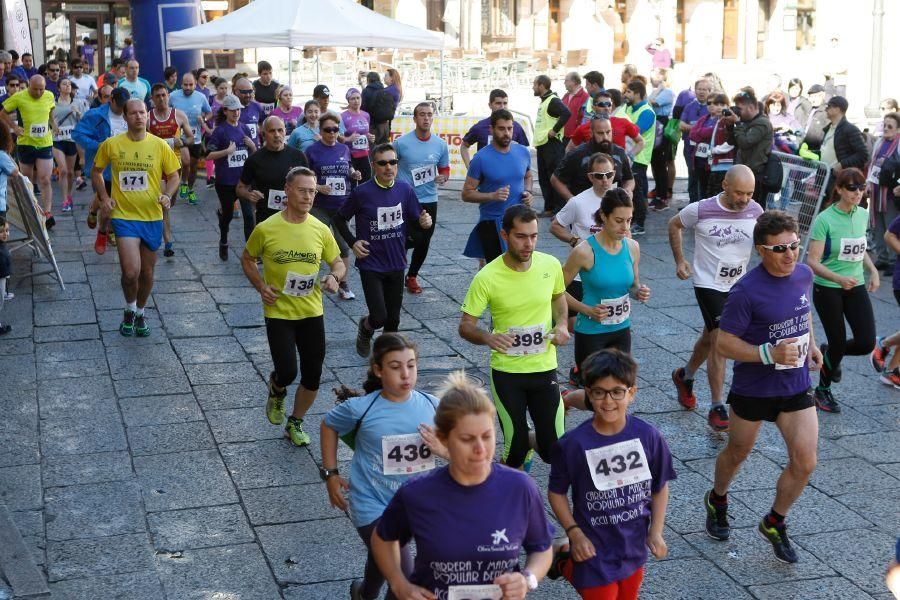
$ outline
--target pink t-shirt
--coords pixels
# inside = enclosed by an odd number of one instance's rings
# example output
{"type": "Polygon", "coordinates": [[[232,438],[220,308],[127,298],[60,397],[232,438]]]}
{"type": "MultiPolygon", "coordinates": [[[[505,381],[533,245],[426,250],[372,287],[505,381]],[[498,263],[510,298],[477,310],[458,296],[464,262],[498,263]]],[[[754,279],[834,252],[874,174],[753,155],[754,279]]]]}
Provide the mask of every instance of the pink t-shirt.
{"type": "Polygon", "coordinates": [[[285,123],[286,135],[289,135],[302,119],[303,111],[302,107],[298,106],[293,106],[289,112],[285,112],[278,104],[269,115],[280,117],[285,123]]]}

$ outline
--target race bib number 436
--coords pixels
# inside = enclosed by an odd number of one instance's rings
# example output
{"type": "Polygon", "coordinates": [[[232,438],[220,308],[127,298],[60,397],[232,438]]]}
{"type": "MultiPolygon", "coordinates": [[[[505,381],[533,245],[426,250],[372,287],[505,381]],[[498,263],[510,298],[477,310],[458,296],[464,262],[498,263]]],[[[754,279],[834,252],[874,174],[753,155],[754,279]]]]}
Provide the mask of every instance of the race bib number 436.
{"type": "Polygon", "coordinates": [[[148,190],[149,184],[149,177],[147,171],[123,171],[119,173],[118,180],[121,192],[143,192],[148,190]]]}
{"type": "Polygon", "coordinates": [[[435,459],[433,453],[423,441],[420,434],[408,434],[382,436],[382,449],[383,471],[384,475],[402,475],[416,473],[433,469],[435,465],[435,459]]]}
{"type": "Polygon", "coordinates": [[[644,449],[640,440],[636,438],[615,444],[585,451],[591,477],[595,486],[598,491],[604,491],[652,479],[644,449]]]}

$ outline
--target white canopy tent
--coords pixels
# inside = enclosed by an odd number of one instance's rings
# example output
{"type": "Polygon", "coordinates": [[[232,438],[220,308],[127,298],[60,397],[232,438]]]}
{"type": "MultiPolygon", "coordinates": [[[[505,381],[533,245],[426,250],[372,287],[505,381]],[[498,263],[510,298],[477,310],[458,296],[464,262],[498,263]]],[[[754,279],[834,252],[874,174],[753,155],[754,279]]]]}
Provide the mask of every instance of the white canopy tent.
{"type": "MultiPolygon", "coordinates": [[[[351,0],[254,0],[246,6],[213,21],[180,31],[166,34],[167,50],[202,49],[238,49],[268,47],[286,47],[290,50],[295,48],[328,46],[366,48],[444,49],[444,38],[442,34],[405,24],[375,12],[351,0]]],[[[441,81],[441,97],[443,99],[443,81],[441,81]]]]}

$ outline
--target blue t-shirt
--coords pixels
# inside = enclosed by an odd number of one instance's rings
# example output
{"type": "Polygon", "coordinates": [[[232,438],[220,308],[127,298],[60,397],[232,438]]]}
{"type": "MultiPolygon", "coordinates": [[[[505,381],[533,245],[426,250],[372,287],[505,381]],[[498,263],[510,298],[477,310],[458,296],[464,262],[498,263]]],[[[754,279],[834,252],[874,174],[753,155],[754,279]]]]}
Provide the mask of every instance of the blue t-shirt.
{"type": "MultiPolygon", "coordinates": [[[[380,517],[393,496],[403,483],[414,474],[385,474],[382,439],[386,436],[417,434],[419,424],[433,424],[436,407],[439,401],[436,397],[413,390],[405,402],[394,402],[380,397],[380,390],[364,396],[352,398],[332,408],[325,416],[325,424],[340,435],[353,431],[359,419],[364,418],[355,439],[355,448],[350,471],[351,487],[349,493],[351,508],[351,518],[355,527],[359,528],[370,524],[380,517]]],[[[393,461],[393,457],[386,460],[393,461]]]]}
{"type": "Polygon", "coordinates": [[[8,176],[10,175],[16,170],[17,166],[10,156],[4,151],[0,151],[0,211],[5,213],[8,209],[7,201],[8,181],[8,176]]]}
{"type": "Polygon", "coordinates": [[[435,180],[438,174],[438,169],[449,167],[450,162],[448,145],[445,140],[432,133],[427,140],[420,140],[416,135],[415,130],[400,137],[393,144],[399,160],[397,179],[412,185],[420,203],[433,203],[438,201],[438,192],[435,180]]]}
{"type": "Polygon", "coordinates": [[[507,153],[499,152],[493,145],[487,146],[478,152],[470,163],[467,177],[480,181],[477,190],[484,193],[490,193],[508,185],[510,193],[506,201],[496,201],[479,203],[480,221],[501,219],[507,207],[523,202],[521,198],[524,191],[525,176],[530,169],[531,160],[528,148],[512,142],[507,153]]]}
{"type": "MultiPolygon", "coordinates": [[[[492,140],[490,118],[488,117],[478,122],[470,128],[463,138],[463,142],[470,146],[475,146],[480,150],[490,145],[492,140]]],[[[523,146],[529,146],[527,136],[523,128],[518,122],[513,121],[513,135],[512,140],[523,146]]]]}
{"type": "Polygon", "coordinates": [[[806,264],[797,264],[792,274],[786,277],[774,277],[761,264],[751,270],[732,287],[728,295],[720,321],[720,330],[736,336],[755,347],[766,342],[775,345],[782,339],[799,338],[802,363],[800,367],[776,369],[776,365],[765,365],[760,362],[745,362],[735,361],[731,391],[739,395],[761,398],[796,395],[809,389],[811,384],[807,359],[810,343],[809,337],[811,321],[810,303],[813,273],[806,264]]]}
{"type": "Polygon", "coordinates": [[[346,144],[337,143],[333,146],[328,146],[318,140],[309,146],[305,151],[310,168],[316,173],[318,185],[330,185],[332,189],[332,194],[316,194],[313,205],[334,211],[343,204],[350,192],[350,173],[351,163],[350,150],[346,144]]]}
{"type": "Polygon", "coordinates": [[[383,188],[374,178],[353,189],[349,197],[339,209],[339,214],[347,220],[355,216],[356,239],[368,241],[370,254],[364,258],[357,258],[355,265],[361,270],[380,272],[404,271],[407,265],[406,241],[407,231],[406,223],[418,219],[422,210],[418,200],[411,186],[405,182],[397,180],[390,188],[383,188]]]}
{"type": "Polygon", "coordinates": [[[221,157],[215,160],[216,177],[217,183],[224,185],[237,185],[243,170],[243,166],[249,155],[249,149],[245,146],[244,137],[251,137],[246,126],[240,123],[235,127],[226,121],[216,126],[207,143],[207,149],[212,152],[226,149],[231,142],[235,142],[236,150],[232,155],[221,157]]]}
{"type": "Polygon", "coordinates": [[[548,520],[542,497],[534,481],[528,474],[494,463],[487,479],[479,485],[463,486],[454,480],[447,467],[439,468],[405,482],[388,505],[377,528],[378,536],[387,541],[399,541],[401,546],[414,537],[416,544],[416,555],[411,582],[428,590],[437,598],[447,598],[448,586],[490,584],[501,574],[520,570],[520,553],[543,552],[552,546],[553,527],[548,520]]]}
{"type": "Polygon", "coordinates": [[[575,522],[597,549],[597,555],[588,561],[574,562],[573,585],[577,590],[606,585],[627,578],[647,561],[646,541],[651,519],[650,507],[652,494],[659,493],[676,475],[667,443],[659,431],[642,419],[629,415],[622,431],[610,436],[598,433],[589,419],[560,438],[551,449],[551,470],[547,490],[565,496],[570,490],[575,522]]]}
{"type": "Polygon", "coordinates": [[[671,89],[666,88],[658,91],[654,90],[649,99],[656,115],[667,117],[671,115],[674,102],[675,96],[671,89]]]}
{"type": "Polygon", "coordinates": [[[287,145],[305,152],[316,142],[315,136],[319,134],[319,129],[317,125],[314,129],[307,122],[294,128],[287,141],[287,145]]]}
{"type": "MultiPolygon", "coordinates": [[[[695,125],[700,118],[708,114],[708,109],[706,104],[701,104],[698,100],[694,99],[684,107],[680,119],[682,122],[690,124],[691,126],[695,125]]],[[[684,141],[689,141],[689,132],[683,132],[682,137],[684,141]]],[[[687,150],[687,145],[685,149],[687,150]]]]}
{"type": "Polygon", "coordinates": [[[200,119],[202,114],[207,114],[211,113],[211,108],[207,99],[202,93],[195,91],[189,95],[185,95],[183,90],[177,90],[170,95],[170,102],[171,106],[185,113],[189,123],[194,133],[194,139],[195,143],[200,143],[201,133],[200,119]]]}

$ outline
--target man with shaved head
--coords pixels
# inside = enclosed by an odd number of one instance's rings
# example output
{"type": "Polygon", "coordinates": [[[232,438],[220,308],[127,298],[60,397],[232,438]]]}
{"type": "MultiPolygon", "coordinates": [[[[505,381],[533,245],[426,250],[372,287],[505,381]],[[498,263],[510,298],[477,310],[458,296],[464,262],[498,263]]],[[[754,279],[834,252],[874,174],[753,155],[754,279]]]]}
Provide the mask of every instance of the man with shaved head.
{"type": "Polygon", "coordinates": [[[261,105],[254,100],[254,89],[249,79],[245,78],[241,78],[234,82],[233,91],[234,95],[238,97],[242,105],[241,113],[239,122],[245,125],[251,134],[251,139],[258,148],[260,145],[260,125],[266,117],[263,109],[261,105]]]}
{"type": "Polygon", "coordinates": [[[28,88],[9,97],[3,103],[3,109],[0,113],[0,121],[17,135],[18,158],[21,172],[33,182],[36,180],[40,192],[47,230],[56,225],[52,213],[53,191],[51,181],[53,162],[52,148],[53,144],[53,136],[57,131],[57,125],[53,117],[53,111],[55,104],[53,94],[46,90],[46,81],[41,75],[33,75],[28,82],[28,88]],[[11,119],[10,115],[17,110],[22,122],[21,127],[11,119]]]}
{"type": "Polygon", "coordinates": [[[132,98],[143,100],[146,105],[150,103],[151,85],[146,79],[139,77],[139,64],[137,60],[132,59],[127,62],[125,72],[125,76],[118,81],[118,87],[122,87],[128,90],[132,98]]]}
{"type": "Polygon", "coordinates": [[[207,125],[207,119],[211,113],[211,108],[207,99],[202,93],[196,90],[196,81],[194,75],[189,72],[182,75],[181,89],[172,93],[169,100],[172,107],[182,112],[186,115],[194,135],[190,137],[184,136],[182,140],[189,153],[189,160],[183,164],[179,194],[181,198],[186,200],[191,204],[197,204],[197,196],[193,189],[197,174],[198,161],[201,155],[201,135],[212,132],[207,125]]]}
{"type": "Polygon", "coordinates": [[[755,179],[753,172],[746,165],[735,165],[728,171],[723,182],[723,192],[705,200],[689,204],[670,220],[668,226],[669,238],[676,265],[676,275],[683,280],[693,277],[695,294],[704,320],[704,330],[695,344],[692,355],[684,367],[676,369],[671,375],[678,392],[678,400],[687,410],[696,407],[697,399],[693,392],[693,381],[696,371],[706,362],[711,398],[711,408],[708,414],[708,423],[715,431],[726,431],[729,426],[728,413],[723,403],[723,393],[725,373],[725,359],[716,349],[719,321],[730,289],[746,272],[753,246],[753,228],[763,209],[753,198],[755,179]],[[682,233],[683,229],[693,229],[695,237],[693,267],[685,258],[682,245],[682,233]]]}

